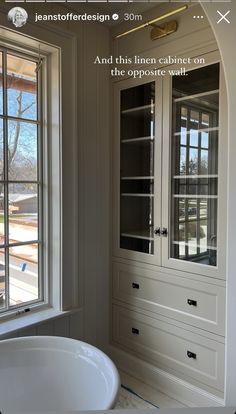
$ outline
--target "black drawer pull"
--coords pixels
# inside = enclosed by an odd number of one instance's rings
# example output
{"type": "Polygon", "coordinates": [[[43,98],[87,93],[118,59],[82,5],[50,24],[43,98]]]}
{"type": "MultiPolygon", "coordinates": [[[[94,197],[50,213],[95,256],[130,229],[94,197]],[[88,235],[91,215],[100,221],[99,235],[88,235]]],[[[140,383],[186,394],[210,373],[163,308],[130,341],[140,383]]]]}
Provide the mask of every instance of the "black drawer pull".
{"type": "Polygon", "coordinates": [[[138,335],[139,335],[139,329],[133,328],[132,329],[132,333],[138,335]]]}
{"type": "Polygon", "coordinates": [[[197,357],[196,353],[190,352],[192,351],[187,351],[187,354],[188,358],[196,359],[197,357]]]}
{"type": "Polygon", "coordinates": [[[138,283],[134,283],[133,281],[132,286],[132,288],[135,289],[139,289],[139,284],[138,283]]]}
{"type": "Polygon", "coordinates": [[[188,299],[187,300],[188,305],[191,305],[196,307],[197,305],[197,301],[196,300],[188,299]]]}

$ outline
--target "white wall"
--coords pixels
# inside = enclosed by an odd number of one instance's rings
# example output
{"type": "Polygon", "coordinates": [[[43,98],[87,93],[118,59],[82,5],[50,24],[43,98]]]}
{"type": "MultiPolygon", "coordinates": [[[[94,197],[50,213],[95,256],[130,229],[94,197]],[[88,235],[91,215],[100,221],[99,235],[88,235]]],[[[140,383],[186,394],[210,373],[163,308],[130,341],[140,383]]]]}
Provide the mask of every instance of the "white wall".
{"type": "Polygon", "coordinates": [[[108,341],[109,270],[110,254],[109,238],[110,214],[109,194],[110,182],[110,147],[109,120],[110,116],[109,93],[109,77],[108,68],[98,66],[93,64],[94,58],[98,55],[108,56],[109,50],[109,41],[108,28],[97,26],[91,30],[91,25],[83,25],[83,35],[82,53],[77,57],[80,61],[79,74],[81,81],[79,88],[79,115],[78,119],[79,143],[79,272],[82,277],[83,290],[80,286],[80,295],[84,310],[84,330],[86,340],[101,347],[108,341]]]}
{"type": "Polygon", "coordinates": [[[17,322],[13,325],[10,333],[0,335],[0,339],[7,339],[11,338],[24,336],[47,335],[62,336],[69,337],[74,339],[83,340],[83,322],[82,311],[77,310],[71,313],[72,314],[63,315],[59,317],[53,317],[47,320],[45,320],[39,323],[31,323],[31,325],[26,328],[20,328],[20,324],[23,320],[17,322]]]}

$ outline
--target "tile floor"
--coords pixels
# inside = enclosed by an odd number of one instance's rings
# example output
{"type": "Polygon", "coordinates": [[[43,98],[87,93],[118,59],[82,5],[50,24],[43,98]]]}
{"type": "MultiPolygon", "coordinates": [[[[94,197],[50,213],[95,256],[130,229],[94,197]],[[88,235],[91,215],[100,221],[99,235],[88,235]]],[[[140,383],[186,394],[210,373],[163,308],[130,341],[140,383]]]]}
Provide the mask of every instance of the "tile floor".
{"type": "Polygon", "coordinates": [[[129,375],[122,371],[119,371],[121,379],[122,384],[126,385],[132,389],[137,393],[147,400],[161,408],[174,408],[178,407],[180,408],[185,406],[178,401],[157,390],[135,378],[129,375]]]}
{"type": "Polygon", "coordinates": [[[115,409],[150,409],[159,408],[157,407],[143,399],[142,397],[137,395],[132,392],[131,392],[123,387],[121,387],[120,390],[117,402],[116,403],[115,409]]]}

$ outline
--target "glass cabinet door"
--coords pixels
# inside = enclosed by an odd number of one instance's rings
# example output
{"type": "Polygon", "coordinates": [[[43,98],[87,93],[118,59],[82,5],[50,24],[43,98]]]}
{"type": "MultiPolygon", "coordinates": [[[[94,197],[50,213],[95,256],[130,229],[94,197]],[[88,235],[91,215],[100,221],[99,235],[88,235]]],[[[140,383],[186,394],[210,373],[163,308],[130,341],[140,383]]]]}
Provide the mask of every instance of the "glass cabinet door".
{"type": "Polygon", "coordinates": [[[119,248],[154,255],[154,158],[155,136],[155,82],[143,84],[120,91],[120,101],[120,247],[119,248]]]}
{"type": "Polygon", "coordinates": [[[173,76],[172,81],[172,117],[171,168],[171,200],[170,204],[171,210],[169,239],[170,247],[170,257],[176,259],[192,262],[213,267],[217,267],[217,230],[218,208],[218,148],[219,112],[219,64],[214,64],[188,72],[188,76],[173,76]]]}

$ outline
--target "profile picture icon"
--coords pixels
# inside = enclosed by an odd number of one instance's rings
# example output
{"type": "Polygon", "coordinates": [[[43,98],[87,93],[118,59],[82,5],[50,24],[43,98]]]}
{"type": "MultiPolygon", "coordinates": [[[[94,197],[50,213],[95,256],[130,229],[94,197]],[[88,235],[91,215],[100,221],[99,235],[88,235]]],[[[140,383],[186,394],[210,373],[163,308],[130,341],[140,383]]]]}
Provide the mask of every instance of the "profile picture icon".
{"type": "Polygon", "coordinates": [[[24,9],[20,7],[13,7],[8,13],[8,20],[11,21],[14,26],[18,28],[24,26],[27,22],[28,18],[28,14],[25,9],[24,9]]]}

